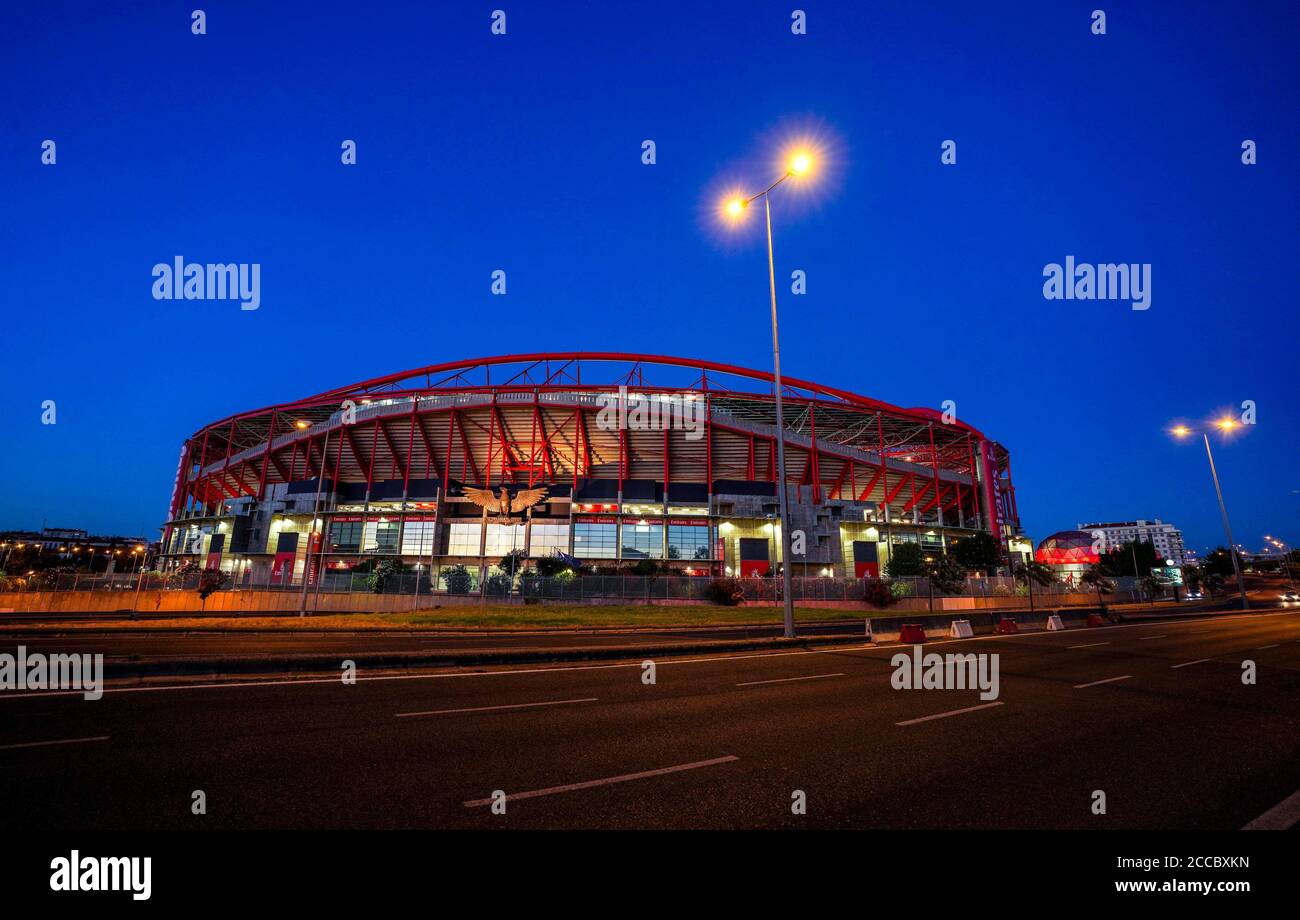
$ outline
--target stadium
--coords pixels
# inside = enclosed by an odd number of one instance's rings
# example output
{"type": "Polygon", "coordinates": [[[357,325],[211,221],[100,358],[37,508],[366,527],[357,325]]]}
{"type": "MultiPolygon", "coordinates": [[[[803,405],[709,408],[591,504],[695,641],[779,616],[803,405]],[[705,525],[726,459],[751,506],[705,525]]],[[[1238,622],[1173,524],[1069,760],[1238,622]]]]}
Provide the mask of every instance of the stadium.
{"type": "MultiPolygon", "coordinates": [[[[521,549],[531,558],[560,554],[610,569],[651,559],[682,575],[764,576],[781,570],[776,407],[772,373],[703,360],[623,353],[555,353],[502,356],[444,363],[381,377],[295,401],[240,413],[204,426],[184,441],[163,540],[162,566],[172,570],[190,561],[259,584],[301,584],[387,556],[422,572],[459,564],[483,576],[507,553],[521,549]]],[[[976,429],[926,408],[902,409],[840,388],[784,377],[785,465],[792,535],[803,532],[803,553],[792,550],[792,575],[851,578],[877,575],[895,545],[915,542],[938,556],[957,539],[982,531],[995,535],[1004,552],[1020,532],[1008,451],[976,429]]]]}

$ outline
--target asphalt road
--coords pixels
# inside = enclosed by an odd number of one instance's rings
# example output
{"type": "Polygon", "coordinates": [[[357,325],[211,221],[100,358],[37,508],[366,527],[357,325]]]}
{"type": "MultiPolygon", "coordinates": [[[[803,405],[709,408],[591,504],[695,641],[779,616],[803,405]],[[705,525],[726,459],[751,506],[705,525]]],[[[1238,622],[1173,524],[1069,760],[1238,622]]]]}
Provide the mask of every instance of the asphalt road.
{"type": "MultiPolygon", "coordinates": [[[[703,642],[781,637],[783,628],[778,624],[768,627],[759,626],[668,630],[572,631],[458,633],[390,634],[385,631],[316,633],[291,631],[181,635],[143,629],[137,632],[77,634],[73,629],[62,635],[37,635],[0,631],[0,650],[12,649],[21,644],[33,651],[104,654],[106,660],[190,658],[218,656],[250,659],[299,654],[337,654],[341,659],[360,654],[408,653],[431,653],[453,651],[538,651],[578,647],[691,645],[703,642]]],[[[864,634],[863,619],[834,623],[799,625],[800,636],[856,636],[864,634]]]]}
{"type": "MultiPolygon", "coordinates": [[[[418,827],[423,828],[677,827],[980,828],[1240,828],[1300,791],[1300,612],[929,643],[927,651],[998,653],[1001,696],[990,706],[972,690],[894,690],[890,681],[893,646],[660,660],[654,685],[644,684],[639,662],[376,676],[347,687],[336,680],[115,690],[92,702],[75,695],[0,693],[0,824],[12,828],[418,827]],[[192,791],[206,793],[207,815],[191,814],[192,791]],[[793,791],[806,792],[807,815],[791,814],[793,791]],[[506,791],[505,815],[478,803],[506,791]],[[1257,665],[1257,684],[1242,684],[1242,662],[1257,665]],[[1106,814],[1093,814],[1095,790],[1106,793],[1106,814]]],[[[1286,824],[1300,815],[1295,799],[1271,820],[1286,824]]]]}

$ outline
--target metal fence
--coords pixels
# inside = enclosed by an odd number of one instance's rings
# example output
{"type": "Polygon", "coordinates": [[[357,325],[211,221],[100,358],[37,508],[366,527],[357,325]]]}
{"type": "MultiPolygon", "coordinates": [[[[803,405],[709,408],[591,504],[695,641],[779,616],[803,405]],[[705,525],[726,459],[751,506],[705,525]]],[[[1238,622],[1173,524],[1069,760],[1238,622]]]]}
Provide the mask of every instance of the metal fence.
{"type": "MultiPolygon", "coordinates": [[[[367,573],[325,571],[319,585],[308,584],[308,594],[389,594],[413,596],[462,595],[578,601],[593,599],[634,600],[710,600],[710,586],[716,579],[709,576],[675,576],[587,575],[543,578],[527,572],[513,578],[492,569],[484,580],[477,569],[435,570],[433,579],[426,573],[391,574],[378,583],[367,573]]],[[[856,579],[825,577],[792,577],[792,595],[795,601],[862,601],[870,584],[885,583],[895,599],[941,597],[1024,597],[1027,592],[1025,585],[1008,576],[969,578],[959,591],[946,591],[928,578],[856,579]]],[[[56,592],[77,591],[198,591],[202,574],[194,573],[178,577],[152,571],[138,574],[90,575],[66,574],[0,582],[0,591],[56,592]]],[[[302,581],[254,580],[249,572],[222,581],[220,592],[259,591],[302,593],[302,581]]],[[[745,601],[781,601],[782,579],[751,577],[732,579],[741,588],[745,601]]],[[[1132,577],[1111,578],[1116,590],[1106,595],[1108,600],[1140,599],[1140,590],[1132,577]]],[[[1047,586],[1033,585],[1034,597],[1087,593],[1095,589],[1056,582],[1047,586]]]]}

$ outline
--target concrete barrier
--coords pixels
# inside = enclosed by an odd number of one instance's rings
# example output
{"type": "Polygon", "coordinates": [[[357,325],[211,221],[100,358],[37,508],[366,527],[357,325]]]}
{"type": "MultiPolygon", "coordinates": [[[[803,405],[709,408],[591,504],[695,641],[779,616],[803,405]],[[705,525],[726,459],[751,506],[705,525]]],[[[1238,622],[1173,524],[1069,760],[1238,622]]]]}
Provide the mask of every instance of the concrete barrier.
{"type": "Polygon", "coordinates": [[[1019,633],[1018,623],[1014,617],[1003,617],[998,620],[997,627],[997,633],[1002,635],[1019,633]]]}
{"type": "Polygon", "coordinates": [[[970,620],[954,620],[951,624],[949,633],[951,638],[970,638],[974,635],[970,620]]]}
{"type": "Polygon", "coordinates": [[[912,644],[922,643],[926,641],[926,634],[924,629],[920,624],[912,623],[905,623],[900,626],[899,641],[903,643],[912,644]]]}
{"type": "Polygon", "coordinates": [[[1050,631],[1063,631],[1065,628],[1059,614],[1051,614],[1047,620],[1046,629],[1050,631]]]}

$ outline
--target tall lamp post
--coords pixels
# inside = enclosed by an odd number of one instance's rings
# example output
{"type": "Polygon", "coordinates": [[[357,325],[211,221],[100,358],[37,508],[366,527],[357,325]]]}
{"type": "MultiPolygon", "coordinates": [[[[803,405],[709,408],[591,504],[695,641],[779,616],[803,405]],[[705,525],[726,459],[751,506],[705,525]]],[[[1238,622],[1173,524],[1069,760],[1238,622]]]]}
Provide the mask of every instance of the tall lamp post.
{"type": "Polygon", "coordinates": [[[726,203],[726,214],[735,219],[742,217],[750,204],[759,198],[763,199],[765,213],[773,352],[777,443],[778,488],[782,557],[782,587],[784,607],[784,638],[794,638],[795,634],[792,589],[791,535],[788,508],[783,411],[782,380],[780,364],[778,319],[774,267],[774,257],[770,202],[770,193],[788,179],[807,175],[812,166],[811,154],[799,150],[791,156],[786,172],[759,193],[746,197],[734,197],[726,203]]]}
{"type": "MultiPolygon", "coordinates": [[[[1243,610],[1249,610],[1249,603],[1241,570],[1236,547],[1232,534],[1227,510],[1223,497],[1207,431],[1202,430],[1202,434],[1227,541],[1227,545],[1240,593],[1241,606],[1243,610]]],[[[1222,418],[1213,424],[1225,433],[1237,428],[1237,422],[1230,418],[1222,418]]],[[[1178,425],[1172,430],[1174,435],[1180,438],[1187,437],[1193,433],[1191,429],[1184,425],[1178,425]]]]}
{"type": "Polygon", "coordinates": [[[1295,592],[1296,586],[1294,578],[1291,574],[1290,567],[1290,551],[1287,544],[1268,535],[1265,535],[1265,540],[1282,553],[1282,570],[1289,583],[1291,590],[1295,592]]]}
{"type": "MultiPolygon", "coordinates": [[[[318,472],[311,527],[308,533],[304,556],[304,567],[299,616],[306,617],[308,587],[311,559],[311,537],[316,532],[324,471],[328,455],[330,432],[327,428],[325,435],[322,448],[320,468],[318,472]]],[[[300,421],[296,426],[300,429],[309,427],[308,423],[300,421]]],[[[317,574],[318,582],[324,575],[319,569],[317,574]]],[[[320,561],[323,562],[323,553],[320,561]]]]}

